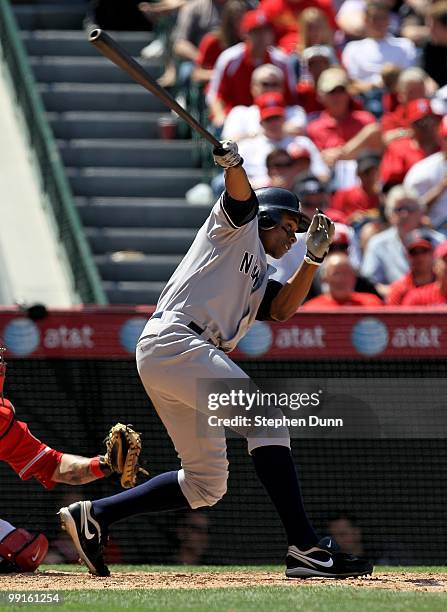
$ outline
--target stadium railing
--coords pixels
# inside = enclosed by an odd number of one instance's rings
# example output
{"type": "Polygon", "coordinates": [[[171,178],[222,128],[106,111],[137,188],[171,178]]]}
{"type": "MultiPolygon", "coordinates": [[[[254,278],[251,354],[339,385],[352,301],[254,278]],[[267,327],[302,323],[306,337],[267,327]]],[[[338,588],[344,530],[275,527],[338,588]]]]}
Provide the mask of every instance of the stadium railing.
{"type": "Polygon", "coordinates": [[[59,237],[65,249],[72,273],[74,288],[84,303],[108,304],[107,299],[77,212],[56,144],[46,118],[43,106],[36,88],[34,79],[9,0],[0,0],[0,36],[3,59],[8,67],[10,78],[14,88],[17,102],[22,111],[28,134],[30,145],[35,152],[41,177],[42,187],[46,194],[57,226],[59,237]]]}

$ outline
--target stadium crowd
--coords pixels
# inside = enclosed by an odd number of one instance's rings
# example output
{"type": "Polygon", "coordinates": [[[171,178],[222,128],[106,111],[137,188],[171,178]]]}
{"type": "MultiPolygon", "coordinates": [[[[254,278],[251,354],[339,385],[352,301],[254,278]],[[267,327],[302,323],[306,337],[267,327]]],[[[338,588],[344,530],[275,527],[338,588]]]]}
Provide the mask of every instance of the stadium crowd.
{"type": "MultiPolygon", "coordinates": [[[[253,187],[280,186],[295,192],[310,215],[318,206],[337,223],[337,237],[332,247],[335,255],[328,258],[313,287],[306,308],[337,308],[343,305],[369,306],[434,305],[447,304],[447,39],[447,0],[259,0],[163,0],[133,4],[160,34],[160,14],[173,25],[142,51],[145,58],[160,56],[162,47],[168,68],[162,80],[200,107],[202,102],[204,119],[218,138],[236,140],[253,187]]],[[[288,264],[291,273],[301,261],[299,242],[288,264]]],[[[218,175],[212,183],[217,194],[224,184],[218,175]]]]}

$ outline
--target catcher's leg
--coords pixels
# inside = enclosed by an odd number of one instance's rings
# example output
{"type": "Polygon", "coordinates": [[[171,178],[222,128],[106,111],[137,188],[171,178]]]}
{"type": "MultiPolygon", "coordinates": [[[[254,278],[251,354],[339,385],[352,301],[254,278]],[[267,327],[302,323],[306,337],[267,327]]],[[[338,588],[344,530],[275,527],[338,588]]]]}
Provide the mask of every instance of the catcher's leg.
{"type": "Polygon", "coordinates": [[[48,542],[46,538],[43,534],[33,535],[24,529],[17,529],[12,525],[6,521],[0,519],[0,574],[14,572],[30,572],[35,570],[42,562],[48,550],[48,542]]]}

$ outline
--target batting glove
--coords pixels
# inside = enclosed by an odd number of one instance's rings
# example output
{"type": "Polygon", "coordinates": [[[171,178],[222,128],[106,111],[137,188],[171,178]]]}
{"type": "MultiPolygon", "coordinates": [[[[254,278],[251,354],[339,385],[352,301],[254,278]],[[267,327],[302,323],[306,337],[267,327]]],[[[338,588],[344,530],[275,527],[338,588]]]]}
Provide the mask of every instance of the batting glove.
{"type": "Polygon", "coordinates": [[[226,140],[221,142],[219,147],[215,147],[213,151],[213,155],[215,164],[220,166],[225,169],[237,166],[242,164],[243,160],[238,151],[238,147],[236,143],[230,140],[226,140]]]}
{"type": "Polygon", "coordinates": [[[314,216],[306,236],[306,242],[307,252],[304,260],[309,264],[320,266],[328,252],[335,230],[335,224],[325,215],[318,211],[314,216]]]}

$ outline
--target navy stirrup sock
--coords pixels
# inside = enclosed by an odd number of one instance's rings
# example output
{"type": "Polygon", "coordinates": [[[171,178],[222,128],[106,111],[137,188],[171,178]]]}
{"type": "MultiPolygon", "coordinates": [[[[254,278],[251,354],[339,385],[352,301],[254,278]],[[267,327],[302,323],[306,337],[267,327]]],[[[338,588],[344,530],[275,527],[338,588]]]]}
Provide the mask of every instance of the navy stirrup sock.
{"type": "Polygon", "coordinates": [[[257,475],[264,486],[277,510],[286,531],[289,545],[295,545],[302,550],[308,549],[317,543],[319,539],[311,524],[304,507],[300,486],[290,450],[286,446],[261,446],[252,451],[252,457],[257,475]]]}
{"type": "Polygon", "coordinates": [[[159,475],[136,487],[118,494],[92,502],[93,514],[102,525],[107,526],[113,523],[134,515],[180,509],[190,507],[178,484],[178,471],[171,471],[159,475]]]}

